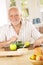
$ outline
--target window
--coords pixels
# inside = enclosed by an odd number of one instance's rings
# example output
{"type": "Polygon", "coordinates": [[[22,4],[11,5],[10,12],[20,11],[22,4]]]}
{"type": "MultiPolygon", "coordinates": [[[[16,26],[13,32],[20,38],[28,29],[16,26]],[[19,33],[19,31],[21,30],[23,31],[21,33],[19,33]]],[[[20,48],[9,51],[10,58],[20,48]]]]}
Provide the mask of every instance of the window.
{"type": "Polygon", "coordinates": [[[21,4],[22,16],[24,17],[28,17],[29,15],[28,4],[28,0],[21,0],[21,4]]]}
{"type": "Polygon", "coordinates": [[[19,8],[22,14],[22,16],[24,18],[28,17],[29,16],[29,9],[28,9],[28,0],[8,0],[7,6],[8,6],[8,9],[9,7],[16,6],[19,8]],[[9,4],[8,3],[9,3],[9,4]],[[9,6],[8,5],[9,5],[9,6]]]}
{"type": "Polygon", "coordinates": [[[15,6],[16,6],[16,1],[14,0],[10,0],[10,7],[15,6]]]}

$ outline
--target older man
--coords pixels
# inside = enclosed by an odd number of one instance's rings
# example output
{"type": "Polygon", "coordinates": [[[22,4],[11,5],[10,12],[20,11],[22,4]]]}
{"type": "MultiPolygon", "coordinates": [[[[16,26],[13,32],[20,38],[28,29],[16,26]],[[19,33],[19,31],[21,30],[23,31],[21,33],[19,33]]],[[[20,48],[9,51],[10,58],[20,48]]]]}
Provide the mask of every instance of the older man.
{"type": "Polygon", "coordinates": [[[26,41],[30,41],[31,40],[31,36],[35,41],[34,44],[34,48],[35,46],[39,46],[43,41],[43,38],[36,28],[35,28],[31,22],[30,20],[30,22],[26,22],[21,20],[21,16],[19,11],[18,8],[14,7],[13,7],[9,9],[8,16],[9,14],[9,18],[10,22],[9,20],[10,24],[11,25],[5,25],[5,26],[0,28],[0,47],[2,47],[6,45],[11,43],[12,42],[17,41],[17,40],[25,42],[26,41]]]}

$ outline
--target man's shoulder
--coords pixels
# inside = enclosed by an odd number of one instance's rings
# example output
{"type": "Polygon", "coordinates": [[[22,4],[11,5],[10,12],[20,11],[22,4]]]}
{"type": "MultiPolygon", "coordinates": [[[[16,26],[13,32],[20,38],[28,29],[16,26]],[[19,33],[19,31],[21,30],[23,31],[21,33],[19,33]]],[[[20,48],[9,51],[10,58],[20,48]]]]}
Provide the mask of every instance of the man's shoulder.
{"type": "Polygon", "coordinates": [[[5,24],[7,25],[0,26],[0,30],[7,30],[8,29],[10,25],[9,24],[5,24]]]}

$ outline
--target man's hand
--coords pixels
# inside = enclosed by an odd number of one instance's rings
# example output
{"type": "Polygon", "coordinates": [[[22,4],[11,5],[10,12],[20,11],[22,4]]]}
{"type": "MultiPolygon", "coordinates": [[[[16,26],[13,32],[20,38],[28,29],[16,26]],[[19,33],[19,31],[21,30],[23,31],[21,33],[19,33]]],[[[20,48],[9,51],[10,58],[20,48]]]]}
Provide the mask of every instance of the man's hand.
{"type": "Polygon", "coordinates": [[[2,42],[0,42],[0,48],[4,47],[8,45],[12,42],[15,42],[17,39],[17,37],[13,36],[15,37],[13,37],[9,40],[2,42]]]}
{"type": "Polygon", "coordinates": [[[38,40],[33,44],[33,48],[37,47],[41,45],[40,40],[38,40]]]}
{"type": "Polygon", "coordinates": [[[35,41],[33,47],[35,47],[40,46],[43,41],[43,37],[41,37],[35,41]]]}

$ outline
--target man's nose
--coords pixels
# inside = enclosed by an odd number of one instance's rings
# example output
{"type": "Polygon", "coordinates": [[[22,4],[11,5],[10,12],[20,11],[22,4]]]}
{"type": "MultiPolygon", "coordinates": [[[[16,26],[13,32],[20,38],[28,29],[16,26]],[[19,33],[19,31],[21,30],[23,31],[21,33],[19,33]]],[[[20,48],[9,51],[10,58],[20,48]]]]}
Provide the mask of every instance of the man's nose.
{"type": "Polygon", "coordinates": [[[15,16],[12,16],[13,19],[15,19],[15,16]]]}

